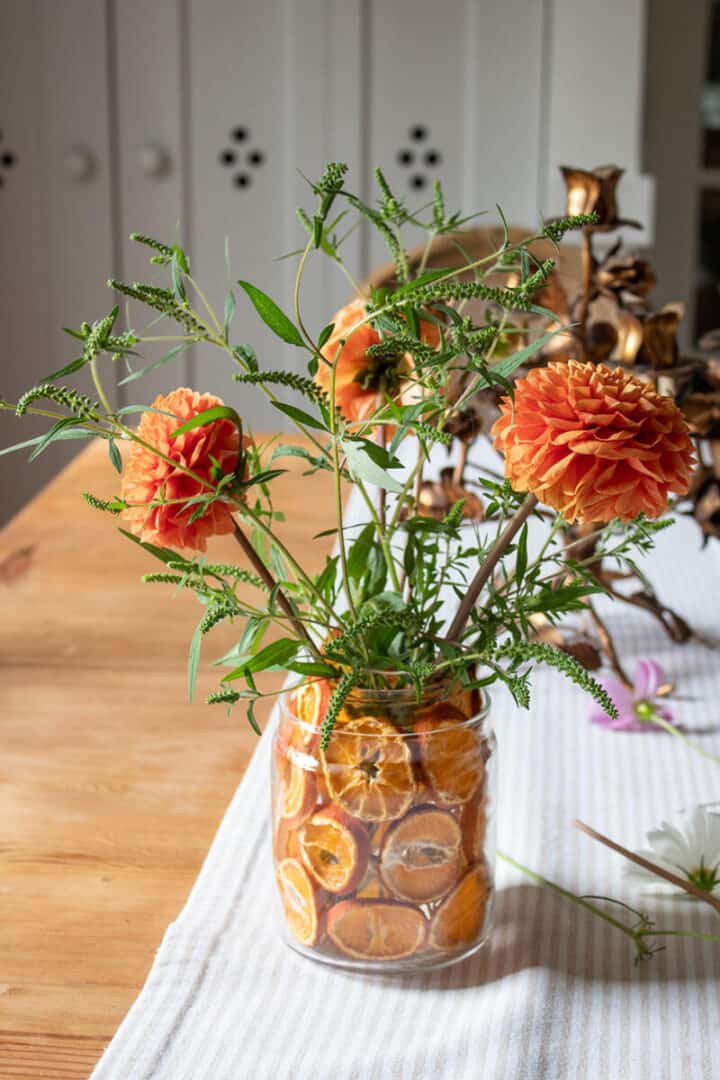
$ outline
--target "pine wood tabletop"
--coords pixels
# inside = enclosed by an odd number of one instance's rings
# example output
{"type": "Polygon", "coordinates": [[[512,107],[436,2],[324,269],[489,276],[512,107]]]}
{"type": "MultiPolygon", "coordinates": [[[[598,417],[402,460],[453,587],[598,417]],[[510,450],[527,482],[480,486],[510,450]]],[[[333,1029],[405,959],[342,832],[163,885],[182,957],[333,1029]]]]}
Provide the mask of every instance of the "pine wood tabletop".
{"type": "MultiPolygon", "coordinates": [[[[194,597],[165,586],[143,584],[140,577],[160,565],[118,533],[112,519],[81,501],[83,490],[108,498],[118,487],[104,445],[91,445],[0,533],[0,738],[0,1078],[86,1079],[140,990],[166,927],[181,910],[227,805],[255,748],[256,739],[239,710],[229,719],[223,706],[207,707],[201,700],[220,681],[210,662],[233,643],[232,627],[218,627],[206,640],[195,705],[187,703],[186,662],[189,641],[201,611],[194,597]]],[[[297,481],[306,464],[299,458],[287,458],[288,473],[275,481],[274,500],[287,516],[282,538],[310,569],[318,570],[333,538],[312,539],[333,522],[332,495],[323,473],[297,481]]],[[[213,542],[213,558],[240,561],[234,540],[224,537],[213,542]]]]}

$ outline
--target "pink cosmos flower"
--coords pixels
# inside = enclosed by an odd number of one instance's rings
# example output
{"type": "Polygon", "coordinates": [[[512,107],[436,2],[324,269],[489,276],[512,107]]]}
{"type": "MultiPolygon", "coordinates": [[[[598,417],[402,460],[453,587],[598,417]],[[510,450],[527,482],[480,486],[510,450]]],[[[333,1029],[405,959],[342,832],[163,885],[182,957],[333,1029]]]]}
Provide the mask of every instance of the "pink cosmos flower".
{"type": "Polygon", "coordinates": [[[590,717],[592,722],[616,731],[637,732],[662,731],[653,721],[657,718],[674,724],[674,714],[657,699],[657,690],[667,682],[663,669],[652,659],[640,659],[637,664],[635,675],[635,685],[631,690],[616,678],[606,677],[599,679],[613,701],[618,711],[618,717],[614,720],[598,707],[593,710],[590,717]]]}

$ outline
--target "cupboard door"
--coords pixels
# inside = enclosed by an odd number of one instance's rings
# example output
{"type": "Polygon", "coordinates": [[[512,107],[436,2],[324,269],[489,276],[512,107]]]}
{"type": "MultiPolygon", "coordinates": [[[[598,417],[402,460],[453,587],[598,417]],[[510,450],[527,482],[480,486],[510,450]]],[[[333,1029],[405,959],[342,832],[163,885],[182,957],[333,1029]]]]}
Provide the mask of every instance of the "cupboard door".
{"type": "MultiPolygon", "coordinates": [[[[540,128],[542,3],[525,0],[507,0],[502,4],[480,4],[466,0],[446,0],[440,6],[432,0],[393,0],[392,4],[371,0],[367,30],[368,172],[366,183],[373,186],[372,168],[380,164],[394,190],[414,209],[432,202],[433,181],[441,180],[448,210],[489,211],[488,219],[478,218],[474,225],[497,220],[495,205],[498,201],[512,224],[534,224],[537,217],[537,162],[540,128]]],[[[388,260],[388,253],[377,236],[371,242],[372,266],[388,260]]],[[[408,232],[408,246],[422,237],[408,232]]]]}
{"type": "MultiPolygon", "coordinates": [[[[183,136],[186,119],[186,89],[182,76],[183,34],[183,9],[179,0],[112,0],[117,148],[117,196],[115,208],[119,275],[125,281],[143,280],[167,286],[168,272],[150,264],[151,249],[130,240],[130,233],[146,234],[169,244],[186,242],[187,216],[183,136]]],[[[189,349],[141,378],[119,387],[122,403],[151,402],[157,394],[189,383],[191,376],[189,349]]],[[[143,358],[131,361],[134,371],[159,361],[176,343],[159,342],[143,346],[143,358]]],[[[147,309],[133,302],[127,306],[135,328],[139,330],[152,321],[147,309]]],[[[183,333],[175,325],[164,319],[146,333],[161,337],[183,333]]],[[[119,366],[116,378],[121,382],[129,373],[119,366]]]]}
{"type": "MultiPolygon", "coordinates": [[[[2,394],[14,401],[22,391],[77,356],[77,344],[60,329],[108,312],[113,300],[103,281],[112,274],[111,177],[108,137],[107,30],[104,5],[92,0],[73,0],[72,4],[58,4],[52,0],[6,0],[0,6],[0,39],[3,45],[0,85],[2,144],[0,159],[0,208],[3,241],[0,259],[0,319],[3,329],[2,394]]],[[[77,441],[56,443],[28,469],[12,456],[0,457],[0,514],[5,520],[83,444],[77,441]]],[[[2,444],[25,440],[48,425],[2,418],[2,444]]]]}
{"type": "MultiPolygon", "coordinates": [[[[356,45],[360,3],[335,0],[309,0],[300,6],[292,0],[272,0],[260,6],[251,0],[189,0],[187,30],[188,161],[191,252],[196,273],[216,309],[222,313],[228,285],[224,254],[227,237],[233,280],[247,279],[265,291],[286,311],[292,314],[292,287],[297,257],[279,262],[279,257],[300,247],[305,239],[294,212],[298,200],[311,209],[314,199],[299,173],[316,179],[328,158],[346,160],[357,168],[361,147],[360,66],[356,45]]],[[[196,350],[194,384],[235,401],[254,430],[282,428],[285,419],[256,391],[231,385],[232,360],[207,346],[196,350]]],[[[260,322],[247,297],[235,286],[237,304],[231,340],[255,346],[262,367],[297,370],[307,355],[275,338],[260,322]]],[[[317,334],[347,293],[347,286],[332,268],[315,269],[321,260],[314,257],[301,296],[309,327],[317,334]]]]}

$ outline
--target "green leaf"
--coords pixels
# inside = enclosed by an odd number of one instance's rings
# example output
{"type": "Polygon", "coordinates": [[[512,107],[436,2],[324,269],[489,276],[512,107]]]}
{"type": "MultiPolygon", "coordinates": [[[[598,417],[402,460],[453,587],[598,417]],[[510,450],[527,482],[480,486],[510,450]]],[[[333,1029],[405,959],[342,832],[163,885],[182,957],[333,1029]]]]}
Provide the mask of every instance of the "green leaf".
{"type": "Polygon", "coordinates": [[[190,347],[191,343],[180,343],[170,349],[155,361],[140,369],[134,371],[118,382],[118,386],[123,386],[139,379],[151,372],[160,368],[172,360],[190,347]]]}
{"type": "MultiPolygon", "coordinates": [[[[540,350],[553,337],[560,333],[566,332],[566,327],[560,327],[546,333],[530,344],[507,357],[498,363],[487,368],[490,373],[506,378],[513,374],[516,369],[540,350]]],[[[487,380],[480,378],[476,389],[483,389],[490,385],[487,380]]]]}
{"type": "Polygon", "coordinates": [[[192,703],[194,697],[198,667],[203,637],[201,626],[198,625],[191,640],[188,661],[188,700],[192,703]]]}
{"type": "Polygon", "coordinates": [[[351,579],[358,580],[366,570],[369,553],[374,541],[374,525],[370,522],[362,530],[348,551],[347,560],[347,570],[351,579]]]}
{"type": "Polygon", "coordinates": [[[515,577],[518,585],[522,582],[528,563],[528,551],[527,547],[528,535],[528,527],[526,522],[522,529],[518,540],[516,552],[515,567],[515,577]]]}
{"type": "Polygon", "coordinates": [[[306,346],[296,326],[269,296],[247,281],[239,280],[238,284],[245,292],[251,301],[261,319],[276,335],[289,344],[299,347],[305,348],[306,346]]]}
{"type": "Polygon", "coordinates": [[[224,330],[226,342],[228,340],[231,323],[236,306],[236,302],[234,292],[230,288],[226,295],[224,311],[224,330]]]}
{"type": "Polygon", "coordinates": [[[30,462],[34,460],[53,442],[60,437],[63,431],[72,427],[77,428],[81,423],[74,416],[57,421],[40,439],[28,460],[30,462]]]}
{"type": "Polygon", "coordinates": [[[160,547],[140,539],[132,533],[120,527],[119,532],[146,551],[166,564],[177,562],[179,558],[178,553],[170,549],[160,547]]]}
{"type": "Polygon", "coordinates": [[[317,344],[319,350],[323,347],[331,336],[334,329],[334,323],[330,323],[324,327],[319,336],[317,344]]]}
{"type": "Polygon", "coordinates": [[[213,422],[220,419],[231,419],[242,434],[242,422],[236,410],[229,406],[222,405],[213,407],[198,414],[182,424],[169,435],[169,439],[174,439],[189,431],[213,422]]]}
{"type": "Polygon", "coordinates": [[[111,463],[118,473],[122,473],[122,458],[120,452],[114,439],[110,438],[108,441],[108,451],[111,463]]]}
{"type": "Polygon", "coordinates": [[[318,662],[312,661],[296,661],[289,662],[286,666],[287,670],[305,676],[318,676],[328,678],[337,678],[338,672],[336,667],[318,662]]]}
{"type": "Polygon", "coordinates": [[[289,662],[294,659],[303,646],[301,642],[287,638],[281,638],[262,649],[245,664],[237,668],[224,677],[223,682],[232,681],[266,670],[285,670],[289,662]]]}
{"type": "Polygon", "coordinates": [[[320,419],[292,405],[278,401],[273,401],[272,405],[280,411],[298,424],[313,428],[318,430],[327,431],[326,427],[320,419]]]}
{"type": "MultiPolygon", "coordinates": [[[[18,443],[6,448],[0,449],[0,456],[8,454],[24,449],[36,446],[46,437],[43,435],[18,443]]],[[[95,433],[86,430],[74,429],[66,429],[56,435],[56,439],[61,440],[65,440],[87,438],[95,437],[95,433]]]]}
{"type": "Polygon", "coordinates": [[[345,439],[341,441],[342,450],[346,457],[348,468],[353,479],[364,480],[377,486],[396,493],[401,493],[403,489],[401,484],[387,471],[388,467],[401,467],[402,463],[396,458],[391,457],[381,446],[364,439],[345,439]]]}
{"type": "MultiPolygon", "coordinates": [[[[68,364],[40,380],[41,383],[56,381],[56,380],[81,369],[89,362],[89,358],[82,356],[68,363],[68,364]]],[[[77,337],[82,335],[73,335],[77,337]]]]}

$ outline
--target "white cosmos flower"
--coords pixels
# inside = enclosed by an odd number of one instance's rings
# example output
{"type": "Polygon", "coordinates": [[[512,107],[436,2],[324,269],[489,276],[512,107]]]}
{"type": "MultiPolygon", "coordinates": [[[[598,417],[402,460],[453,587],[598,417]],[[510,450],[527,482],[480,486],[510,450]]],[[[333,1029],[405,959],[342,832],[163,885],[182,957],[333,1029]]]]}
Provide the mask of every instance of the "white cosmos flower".
{"type": "MultiPolygon", "coordinates": [[[[682,828],[663,821],[660,827],[647,833],[647,840],[651,849],[638,851],[639,855],[680,877],[686,878],[700,888],[710,893],[720,894],[720,813],[710,811],[707,806],[697,806],[688,814],[682,828]]],[[[650,871],[629,862],[625,869],[625,876],[640,888],[679,894],[680,889],[650,871]]]]}

